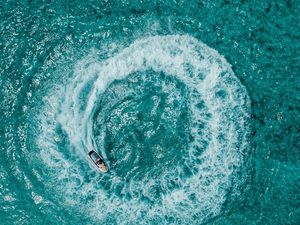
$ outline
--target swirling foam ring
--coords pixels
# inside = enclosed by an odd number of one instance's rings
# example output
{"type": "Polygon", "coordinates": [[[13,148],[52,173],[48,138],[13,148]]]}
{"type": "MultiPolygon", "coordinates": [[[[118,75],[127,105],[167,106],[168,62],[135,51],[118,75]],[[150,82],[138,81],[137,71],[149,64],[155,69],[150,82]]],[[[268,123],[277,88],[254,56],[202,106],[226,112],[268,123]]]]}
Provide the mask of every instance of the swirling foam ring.
{"type": "MultiPolygon", "coordinates": [[[[192,37],[185,35],[169,35],[165,36],[154,36],[140,39],[106,60],[98,61],[94,58],[88,57],[82,60],[75,66],[72,81],[61,95],[65,95],[63,102],[60,107],[57,120],[68,135],[71,143],[77,150],[77,154],[86,159],[87,150],[93,148],[92,119],[97,98],[114,80],[123,79],[130,74],[138,71],[142,72],[150,69],[156,72],[162,72],[170,76],[174,76],[186,84],[190,91],[190,109],[193,120],[191,131],[194,137],[189,147],[189,162],[194,167],[193,175],[182,181],[181,188],[172,190],[162,195],[161,202],[151,207],[146,203],[133,198],[124,202],[113,195],[109,196],[97,184],[97,179],[85,184],[83,176],[78,170],[65,169],[72,167],[70,162],[52,146],[51,151],[43,151],[42,157],[46,160],[48,166],[59,168],[58,180],[64,180],[65,197],[69,204],[75,203],[82,204],[81,199],[93,195],[93,200],[86,202],[84,206],[91,216],[101,220],[113,215],[120,224],[141,219],[147,220],[157,218],[173,217],[183,221],[195,220],[199,222],[220,213],[222,205],[225,201],[227,192],[235,193],[236,189],[242,182],[236,173],[243,163],[243,153],[246,148],[247,121],[249,104],[249,99],[245,89],[235,76],[226,60],[214,50],[192,37]],[[87,101],[82,104],[81,93],[87,91],[87,101]],[[72,177],[79,179],[80,189],[76,187],[76,182],[72,181],[72,177]]],[[[142,190],[145,196],[150,196],[151,183],[156,181],[146,179],[140,182],[132,181],[129,185],[129,191],[142,190]]],[[[169,178],[162,178],[161,185],[166,186],[169,181],[179,175],[174,175],[169,178]]],[[[114,178],[113,182],[118,183],[123,182],[118,178],[114,178]]],[[[49,133],[49,126],[45,131],[46,137],[49,133]]]]}

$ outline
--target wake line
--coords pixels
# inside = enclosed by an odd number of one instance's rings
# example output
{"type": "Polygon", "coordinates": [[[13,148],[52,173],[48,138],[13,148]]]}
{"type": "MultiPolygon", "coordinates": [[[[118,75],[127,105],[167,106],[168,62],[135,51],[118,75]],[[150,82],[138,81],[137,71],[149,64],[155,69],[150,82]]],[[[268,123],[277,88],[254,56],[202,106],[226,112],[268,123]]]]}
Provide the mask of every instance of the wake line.
{"type": "MultiPolygon", "coordinates": [[[[125,79],[132,74],[137,72],[144,73],[149,70],[177,79],[185,85],[190,92],[188,101],[192,122],[189,128],[194,139],[189,143],[187,165],[194,170],[191,176],[185,179],[181,188],[177,189],[170,189],[161,197],[161,204],[151,205],[142,201],[140,197],[124,201],[113,195],[107,196],[104,190],[98,189],[97,181],[83,184],[82,190],[75,188],[72,183],[72,179],[65,179],[70,183],[64,183],[67,189],[66,200],[80,202],[80,198],[73,197],[92,194],[94,198],[88,203],[96,206],[88,210],[90,215],[104,221],[109,214],[115,214],[117,222],[121,224],[125,217],[127,221],[137,221],[136,212],[148,210],[147,216],[141,214],[140,219],[150,220],[154,218],[164,218],[167,214],[179,219],[192,218],[186,215],[196,215],[204,220],[220,213],[222,205],[226,199],[226,194],[230,191],[235,193],[243,181],[234,178],[245,161],[242,156],[247,147],[246,135],[248,131],[247,125],[249,105],[249,98],[245,89],[236,77],[227,61],[218,53],[193,37],[186,35],[168,35],[147,37],[137,40],[114,55],[104,60],[91,62],[91,57],[83,58],[75,67],[73,76],[65,91],[56,96],[57,101],[61,101],[61,96],[65,96],[62,104],[56,104],[60,113],[53,119],[62,126],[77,154],[88,154],[82,150],[94,147],[93,121],[97,100],[113,81],[125,79]],[[88,101],[81,100],[80,96],[84,93],[88,101]],[[86,90],[87,85],[91,88],[86,90]]],[[[157,180],[145,179],[140,181],[132,181],[125,191],[141,193],[153,202],[151,184],[157,180]]],[[[161,179],[161,186],[168,186],[167,184],[180,177],[171,171],[167,171],[161,179]]],[[[63,178],[70,176],[70,172],[62,167],[60,173],[63,178]]],[[[44,123],[44,136],[51,136],[47,123],[44,123]]],[[[114,185],[123,185],[121,178],[116,177],[113,181],[114,185]]],[[[75,177],[82,179],[84,175],[74,174],[75,177]]],[[[58,188],[60,185],[58,180],[53,186],[58,188]]],[[[43,154],[53,154],[49,151],[43,154]]],[[[179,174],[182,168],[177,168],[179,174]]],[[[83,205],[79,209],[88,207],[83,205]]],[[[63,154],[61,160],[65,160],[63,154]]]]}

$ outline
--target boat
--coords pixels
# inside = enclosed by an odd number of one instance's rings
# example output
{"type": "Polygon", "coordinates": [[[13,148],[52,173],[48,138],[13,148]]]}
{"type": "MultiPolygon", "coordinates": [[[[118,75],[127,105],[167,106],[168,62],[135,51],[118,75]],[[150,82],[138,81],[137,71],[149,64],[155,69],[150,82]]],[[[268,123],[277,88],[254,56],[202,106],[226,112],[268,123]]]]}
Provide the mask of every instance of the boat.
{"type": "Polygon", "coordinates": [[[93,150],[88,153],[88,154],[93,163],[98,167],[101,172],[106,173],[108,170],[108,168],[104,161],[101,157],[96,151],[93,150]]]}

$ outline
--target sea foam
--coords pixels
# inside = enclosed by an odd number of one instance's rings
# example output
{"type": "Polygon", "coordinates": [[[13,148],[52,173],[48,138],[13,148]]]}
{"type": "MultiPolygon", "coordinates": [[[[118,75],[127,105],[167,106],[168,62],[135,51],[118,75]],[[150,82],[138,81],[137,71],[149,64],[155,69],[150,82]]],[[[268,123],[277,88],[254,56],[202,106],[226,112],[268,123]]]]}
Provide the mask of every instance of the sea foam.
{"type": "MultiPolygon", "coordinates": [[[[56,95],[51,96],[51,111],[56,113],[43,114],[39,117],[42,122],[42,132],[39,143],[42,149],[41,156],[47,166],[53,169],[56,180],[51,182],[51,188],[58,191],[64,185],[64,197],[67,204],[74,205],[74,210],[83,211],[89,216],[103,222],[111,218],[118,224],[131,224],[137,221],[141,224],[146,224],[150,221],[158,221],[164,224],[170,221],[187,223],[194,221],[201,222],[219,214],[229,192],[234,194],[243,181],[238,175],[245,160],[243,156],[247,146],[249,99],[245,88],[235,76],[229,63],[216,51],[191,36],[185,35],[148,36],[137,40],[130,45],[121,49],[116,53],[107,55],[106,59],[97,59],[94,54],[89,55],[76,63],[70,82],[56,95]],[[113,183],[111,187],[115,187],[123,183],[122,177],[104,175],[85,182],[86,174],[63,154],[59,150],[51,140],[55,137],[54,124],[59,124],[69,138],[70,145],[74,148],[73,157],[85,161],[87,152],[95,147],[95,142],[93,132],[93,120],[98,99],[112,82],[124,79],[131,74],[149,70],[179,79],[189,89],[189,109],[192,120],[189,130],[194,138],[189,144],[187,157],[185,166],[191,171],[192,175],[184,179],[180,175],[184,172],[181,166],[172,171],[166,170],[159,180],[154,180],[149,176],[139,181],[133,180],[122,190],[131,194],[132,198],[128,199],[122,199],[113,194],[109,194],[99,183],[99,179],[109,179],[113,183]],[[152,193],[157,182],[164,191],[157,203],[152,193]],[[176,182],[178,188],[172,189],[167,185],[171,182],[176,182]],[[141,200],[142,196],[150,199],[151,204],[141,200]],[[46,122],[52,119],[52,123],[46,122]]],[[[101,154],[105,156],[105,150],[101,150],[101,154]]]]}

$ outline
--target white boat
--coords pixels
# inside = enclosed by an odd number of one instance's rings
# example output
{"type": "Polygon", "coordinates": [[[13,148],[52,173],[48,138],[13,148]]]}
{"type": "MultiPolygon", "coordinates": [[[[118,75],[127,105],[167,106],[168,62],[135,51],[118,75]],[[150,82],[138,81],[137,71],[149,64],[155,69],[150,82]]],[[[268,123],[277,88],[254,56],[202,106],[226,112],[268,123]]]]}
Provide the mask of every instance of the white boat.
{"type": "Polygon", "coordinates": [[[108,170],[108,168],[104,161],[98,153],[93,150],[88,153],[90,158],[93,162],[100,170],[101,172],[106,173],[108,170]]]}

